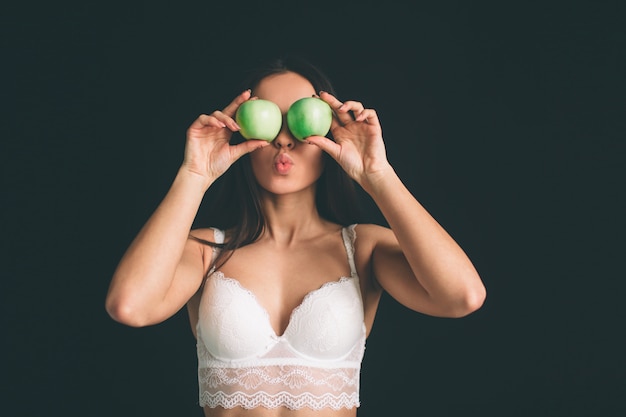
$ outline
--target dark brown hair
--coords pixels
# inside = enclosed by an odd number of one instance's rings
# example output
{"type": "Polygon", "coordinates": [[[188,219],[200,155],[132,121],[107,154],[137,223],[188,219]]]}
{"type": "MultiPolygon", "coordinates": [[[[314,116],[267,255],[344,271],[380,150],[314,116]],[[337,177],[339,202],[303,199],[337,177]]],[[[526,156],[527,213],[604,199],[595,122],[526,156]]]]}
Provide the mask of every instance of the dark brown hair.
{"type": "MultiPolygon", "coordinates": [[[[265,220],[261,203],[259,186],[252,172],[249,155],[245,155],[236,162],[214,183],[205,196],[205,200],[208,204],[208,209],[200,213],[198,218],[205,218],[211,223],[207,225],[227,231],[225,242],[220,245],[191,236],[191,238],[222,249],[213,266],[217,268],[224,264],[232,252],[238,248],[254,242],[259,238],[265,227],[265,220]]],[[[321,217],[329,221],[345,226],[362,221],[355,183],[327,153],[323,152],[324,170],[317,182],[316,193],[316,207],[321,217]]],[[[301,57],[287,56],[269,61],[248,72],[240,91],[249,88],[253,89],[267,76],[288,72],[295,72],[309,80],[316,92],[325,91],[335,95],[335,91],[329,79],[318,67],[301,57]]],[[[235,143],[244,139],[236,132],[230,142],[235,143]]],[[[202,221],[197,219],[196,224],[202,221]]]]}

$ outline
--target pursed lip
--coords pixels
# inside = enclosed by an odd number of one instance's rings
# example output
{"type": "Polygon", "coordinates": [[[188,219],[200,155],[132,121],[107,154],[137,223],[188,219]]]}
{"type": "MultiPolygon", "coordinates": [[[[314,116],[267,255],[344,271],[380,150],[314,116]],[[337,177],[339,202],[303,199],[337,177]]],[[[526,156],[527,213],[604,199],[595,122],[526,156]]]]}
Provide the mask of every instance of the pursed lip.
{"type": "Polygon", "coordinates": [[[277,173],[281,175],[285,175],[288,174],[294,164],[294,163],[291,157],[285,153],[279,153],[274,160],[274,168],[277,173]]]}

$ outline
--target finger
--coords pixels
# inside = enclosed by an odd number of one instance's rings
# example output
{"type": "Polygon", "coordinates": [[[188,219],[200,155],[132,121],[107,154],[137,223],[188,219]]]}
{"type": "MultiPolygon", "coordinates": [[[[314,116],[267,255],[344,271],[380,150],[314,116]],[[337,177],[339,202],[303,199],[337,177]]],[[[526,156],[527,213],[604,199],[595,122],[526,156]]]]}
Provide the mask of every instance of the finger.
{"type": "Polygon", "coordinates": [[[360,114],[364,111],[364,107],[362,103],[356,101],[350,100],[345,102],[344,102],[342,106],[337,110],[347,113],[350,117],[350,121],[355,121],[360,114]]]}
{"type": "Polygon", "coordinates": [[[350,110],[348,108],[344,109],[343,107],[344,103],[339,100],[331,94],[324,91],[320,91],[320,97],[331,106],[338,120],[343,124],[347,123],[354,120],[351,114],[347,112],[350,110]]]}
{"type": "Polygon", "coordinates": [[[333,104],[333,101],[339,102],[340,103],[338,99],[333,95],[325,91],[320,91],[318,97],[327,102],[332,108],[333,104]]]}
{"type": "Polygon", "coordinates": [[[371,125],[376,126],[380,126],[380,122],[377,115],[376,111],[373,109],[365,109],[362,111],[356,116],[355,121],[360,122],[365,122],[371,125]]]}
{"type": "Polygon", "coordinates": [[[357,101],[349,100],[350,101],[345,101],[341,107],[341,111],[352,111],[355,115],[362,112],[364,109],[364,107],[362,103],[357,101]]]}
{"type": "Polygon", "coordinates": [[[240,127],[232,117],[220,111],[216,111],[212,113],[213,118],[214,117],[221,122],[224,126],[221,127],[227,127],[232,131],[238,131],[241,129],[240,127]]]}
{"type": "Polygon", "coordinates": [[[338,160],[340,153],[341,146],[335,142],[326,137],[322,136],[311,136],[306,139],[307,143],[317,146],[321,149],[329,154],[333,159],[338,160]]]}
{"type": "Polygon", "coordinates": [[[211,115],[202,114],[191,124],[190,128],[216,127],[223,128],[227,126],[221,121],[213,114],[211,115]]]}
{"type": "Polygon", "coordinates": [[[240,105],[251,97],[251,91],[252,90],[248,89],[239,94],[233,101],[222,110],[222,113],[231,118],[235,116],[237,110],[240,105]]]}
{"type": "Polygon", "coordinates": [[[222,111],[217,110],[212,114],[221,121],[233,131],[239,131],[241,128],[237,123],[235,119],[236,112],[240,105],[247,101],[257,100],[259,98],[255,96],[250,97],[251,93],[250,90],[247,90],[242,93],[222,111]],[[232,110],[229,106],[236,105],[234,113],[232,115],[232,110]],[[245,98],[241,101],[240,98],[245,98]],[[245,97],[249,97],[246,100],[245,97]]]}
{"type": "Polygon", "coordinates": [[[252,140],[247,140],[243,142],[236,145],[231,145],[231,154],[234,158],[233,161],[237,160],[241,157],[246,154],[270,145],[270,142],[263,140],[258,140],[250,139],[252,140]]]}

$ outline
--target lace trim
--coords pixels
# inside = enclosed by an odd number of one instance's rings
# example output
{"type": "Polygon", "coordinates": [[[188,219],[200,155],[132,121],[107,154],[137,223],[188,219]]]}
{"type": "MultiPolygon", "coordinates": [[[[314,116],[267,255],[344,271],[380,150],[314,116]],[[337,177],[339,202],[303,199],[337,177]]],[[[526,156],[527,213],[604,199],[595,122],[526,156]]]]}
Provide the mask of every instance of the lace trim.
{"type": "Polygon", "coordinates": [[[359,407],[360,364],[364,351],[364,340],[351,353],[352,364],[344,363],[344,367],[321,368],[299,364],[287,365],[283,359],[283,365],[269,365],[264,361],[264,365],[238,366],[225,367],[221,366],[212,366],[212,356],[200,342],[198,346],[198,354],[200,365],[198,374],[200,406],[232,408],[238,406],[248,409],[257,407],[274,408],[283,406],[293,410],[306,407],[316,410],[327,408],[337,409],[359,407]]]}
{"type": "Polygon", "coordinates": [[[325,394],[319,397],[313,395],[308,393],[304,393],[296,396],[285,392],[282,392],[276,395],[268,395],[262,392],[259,392],[251,396],[244,393],[238,392],[229,395],[221,391],[211,395],[207,392],[202,393],[200,401],[200,405],[215,408],[219,406],[229,409],[240,406],[246,409],[253,409],[259,407],[263,407],[271,409],[283,406],[289,409],[294,410],[301,409],[307,407],[317,411],[327,408],[338,410],[342,408],[348,409],[361,406],[356,394],[341,394],[337,396],[330,394],[325,394]]]}
{"type": "Polygon", "coordinates": [[[200,390],[200,406],[232,408],[239,406],[248,409],[259,407],[274,408],[282,406],[292,409],[298,409],[306,407],[316,410],[327,408],[335,409],[359,407],[359,369],[345,369],[322,372],[315,368],[296,366],[277,366],[275,367],[257,367],[229,369],[219,368],[202,369],[199,375],[200,390]]]}
{"type": "Polygon", "coordinates": [[[352,390],[359,385],[358,369],[335,369],[330,372],[322,372],[315,368],[299,366],[275,366],[270,367],[224,368],[206,368],[201,370],[199,380],[205,388],[218,389],[236,386],[253,392],[261,387],[275,387],[279,389],[283,387],[288,387],[292,390],[301,390],[309,388],[318,390],[323,387],[324,391],[344,392],[352,390]],[[320,374],[324,376],[316,376],[320,374]]]}

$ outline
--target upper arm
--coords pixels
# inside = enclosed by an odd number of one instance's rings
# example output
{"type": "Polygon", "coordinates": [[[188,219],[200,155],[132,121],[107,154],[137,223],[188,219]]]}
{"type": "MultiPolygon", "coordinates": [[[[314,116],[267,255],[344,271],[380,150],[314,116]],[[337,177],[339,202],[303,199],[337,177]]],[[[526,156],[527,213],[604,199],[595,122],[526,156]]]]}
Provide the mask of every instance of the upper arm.
{"type": "Polygon", "coordinates": [[[371,269],[373,278],[380,287],[399,303],[412,310],[431,315],[444,315],[443,311],[431,298],[426,290],[421,284],[415,275],[408,262],[392,230],[381,226],[370,225],[365,233],[359,233],[371,240],[371,269]]]}
{"type": "MultiPolygon", "coordinates": [[[[188,303],[200,289],[207,271],[210,262],[212,251],[210,247],[199,242],[193,239],[188,239],[186,243],[179,263],[176,268],[173,279],[164,301],[161,317],[155,318],[157,322],[165,319],[176,313],[188,303]]],[[[213,239],[212,231],[202,230],[200,231],[194,231],[193,235],[202,239],[209,240],[213,239]]]]}

